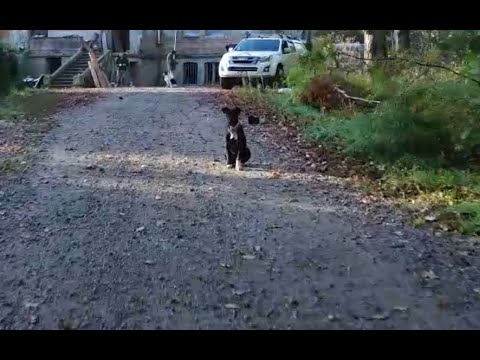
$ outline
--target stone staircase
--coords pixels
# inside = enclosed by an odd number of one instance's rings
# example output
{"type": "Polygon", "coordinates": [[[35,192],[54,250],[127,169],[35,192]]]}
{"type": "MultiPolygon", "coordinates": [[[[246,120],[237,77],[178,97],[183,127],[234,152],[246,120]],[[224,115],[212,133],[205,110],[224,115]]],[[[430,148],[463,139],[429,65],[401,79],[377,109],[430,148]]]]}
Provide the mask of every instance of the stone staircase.
{"type": "MultiPolygon", "coordinates": [[[[90,61],[89,54],[87,50],[83,50],[81,55],[70,64],[60,73],[50,80],[49,88],[64,88],[73,87],[73,79],[75,75],[82,74],[88,67],[88,61],[90,61]]],[[[97,59],[102,55],[101,50],[95,50],[94,52],[97,59]]]]}

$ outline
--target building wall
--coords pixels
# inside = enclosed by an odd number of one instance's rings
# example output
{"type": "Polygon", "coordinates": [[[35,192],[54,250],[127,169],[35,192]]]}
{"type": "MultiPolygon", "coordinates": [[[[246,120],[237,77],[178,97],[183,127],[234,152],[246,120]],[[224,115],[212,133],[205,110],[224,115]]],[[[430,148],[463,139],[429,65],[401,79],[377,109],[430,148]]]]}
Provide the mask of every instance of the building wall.
{"type": "Polygon", "coordinates": [[[86,40],[89,40],[93,38],[95,33],[99,33],[100,34],[102,30],[48,30],[48,37],[61,37],[74,35],[83,37],[85,41],[86,40]]]}
{"type": "MultiPolygon", "coordinates": [[[[197,64],[197,85],[204,85],[205,70],[205,63],[209,62],[218,63],[225,52],[227,44],[236,43],[243,39],[246,31],[248,31],[252,34],[273,34],[275,30],[225,30],[221,31],[203,30],[161,30],[160,43],[158,42],[159,38],[158,30],[148,30],[138,31],[135,32],[142,32],[142,39],[139,50],[142,56],[151,57],[155,58],[157,62],[156,71],[142,77],[142,82],[135,78],[135,86],[144,85],[146,80],[150,83],[156,78],[158,85],[164,85],[162,73],[167,70],[166,61],[167,54],[173,49],[175,42],[175,32],[177,32],[176,52],[178,64],[174,75],[179,85],[184,84],[183,71],[183,67],[185,63],[192,62],[197,64]]],[[[133,48],[131,38],[131,50],[133,48]]]]}
{"type": "Polygon", "coordinates": [[[6,43],[15,48],[23,48],[23,49],[27,48],[28,42],[29,30],[1,30],[0,39],[2,41],[6,43]]]}
{"type": "MultiPolygon", "coordinates": [[[[132,63],[132,79],[135,86],[153,86],[164,85],[162,73],[166,70],[166,56],[173,48],[175,41],[175,32],[177,32],[177,41],[176,45],[178,65],[175,74],[178,83],[183,84],[183,64],[187,62],[195,62],[198,67],[198,85],[203,85],[205,62],[219,62],[226,49],[226,45],[240,41],[244,36],[245,32],[249,31],[252,35],[259,34],[272,34],[276,30],[129,30],[130,54],[132,63]]],[[[61,57],[63,63],[78,50],[81,45],[81,38],[68,38],[68,36],[77,36],[87,40],[92,39],[95,33],[107,33],[107,39],[112,39],[108,35],[112,30],[48,30],[48,38],[35,38],[29,39],[30,30],[3,30],[3,36],[8,38],[8,43],[18,47],[23,46],[29,48],[29,57],[26,63],[26,71],[33,76],[37,76],[43,73],[48,73],[47,57],[61,57]]],[[[293,34],[301,32],[301,30],[289,31],[293,34]]]]}
{"type": "Polygon", "coordinates": [[[43,74],[48,74],[48,69],[46,57],[36,57],[34,58],[30,58],[26,61],[22,70],[23,73],[28,76],[37,77],[43,74]]]}
{"type": "MultiPolygon", "coordinates": [[[[188,62],[196,63],[198,68],[197,77],[197,85],[203,85],[205,76],[204,69],[207,62],[218,63],[226,50],[226,45],[238,42],[245,37],[245,32],[249,31],[252,35],[262,34],[267,35],[275,33],[275,30],[151,30],[130,30],[129,34],[130,40],[130,56],[137,59],[138,64],[132,66],[132,79],[135,86],[153,86],[164,85],[162,73],[167,70],[166,61],[167,54],[173,49],[175,42],[175,31],[177,35],[176,49],[178,65],[174,75],[179,85],[184,83],[183,65],[188,62]]],[[[302,30],[284,31],[292,35],[299,35],[302,30]]]]}
{"type": "Polygon", "coordinates": [[[73,56],[79,49],[83,45],[83,41],[81,37],[64,38],[50,37],[46,37],[42,38],[34,38],[30,39],[29,44],[29,54],[34,57],[41,56],[45,56],[66,57],[73,56]]]}

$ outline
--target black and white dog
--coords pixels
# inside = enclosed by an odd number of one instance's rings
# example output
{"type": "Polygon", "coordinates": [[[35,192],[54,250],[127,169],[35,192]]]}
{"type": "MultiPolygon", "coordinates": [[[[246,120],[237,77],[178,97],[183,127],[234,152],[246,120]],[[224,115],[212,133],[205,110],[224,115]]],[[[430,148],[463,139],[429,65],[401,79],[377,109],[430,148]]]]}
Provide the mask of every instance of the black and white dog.
{"type": "Polygon", "coordinates": [[[176,81],[174,77],[172,72],[165,72],[163,73],[164,77],[164,80],[166,84],[166,86],[171,88],[176,86],[176,81]]]}
{"type": "Polygon", "coordinates": [[[226,137],[227,163],[227,167],[232,169],[235,165],[236,171],[242,170],[244,164],[251,158],[251,153],[248,147],[243,127],[239,121],[239,116],[242,110],[237,107],[231,109],[223,106],[222,111],[227,116],[228,122],[228,127],[226,137]]]}

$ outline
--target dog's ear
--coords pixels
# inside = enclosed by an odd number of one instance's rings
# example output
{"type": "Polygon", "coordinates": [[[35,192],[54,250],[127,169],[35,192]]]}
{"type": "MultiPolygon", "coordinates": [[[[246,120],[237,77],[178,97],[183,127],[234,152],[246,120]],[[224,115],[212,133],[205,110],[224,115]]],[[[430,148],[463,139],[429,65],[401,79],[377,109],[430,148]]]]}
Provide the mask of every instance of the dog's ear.
{"type": "Polygon", "coordinates": [[[233,111],[237,116],[241,113],[242,110],[240,108],[236,107],[235,108],[233,111]]]}
{"type": "Polygon", "coordinates": [[[225,106],[225,107],[222,108],[222,111],[225,115],[226,114],[230,112],[230,109],[229,108],[225,106]]]}

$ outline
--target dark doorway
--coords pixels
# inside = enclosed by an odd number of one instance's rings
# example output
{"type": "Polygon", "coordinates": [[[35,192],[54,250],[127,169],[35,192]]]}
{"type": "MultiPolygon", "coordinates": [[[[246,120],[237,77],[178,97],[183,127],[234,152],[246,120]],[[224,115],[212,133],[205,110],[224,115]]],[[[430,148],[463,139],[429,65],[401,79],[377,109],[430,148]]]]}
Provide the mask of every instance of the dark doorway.
{"type": "Polygon", "coordinates": [[[62,63],[61,57],[50,57],[48,58],[47,59],[47,64],[49,72],[49,74],[52,74],[61,67],[62,63]]]}
{"type": "Polygon", "coordinates": [[[129,50],[130,50],[130,45],[129,30],[112,30],[112,51],[115,52],[125,52],[129,50]]]}
{"type": "Polygon", "coordinates": [[[196,85],[197,83],[198,71],[198,63],[188,62],[183,64],[183,84],[186,85],[196,85]]]}

